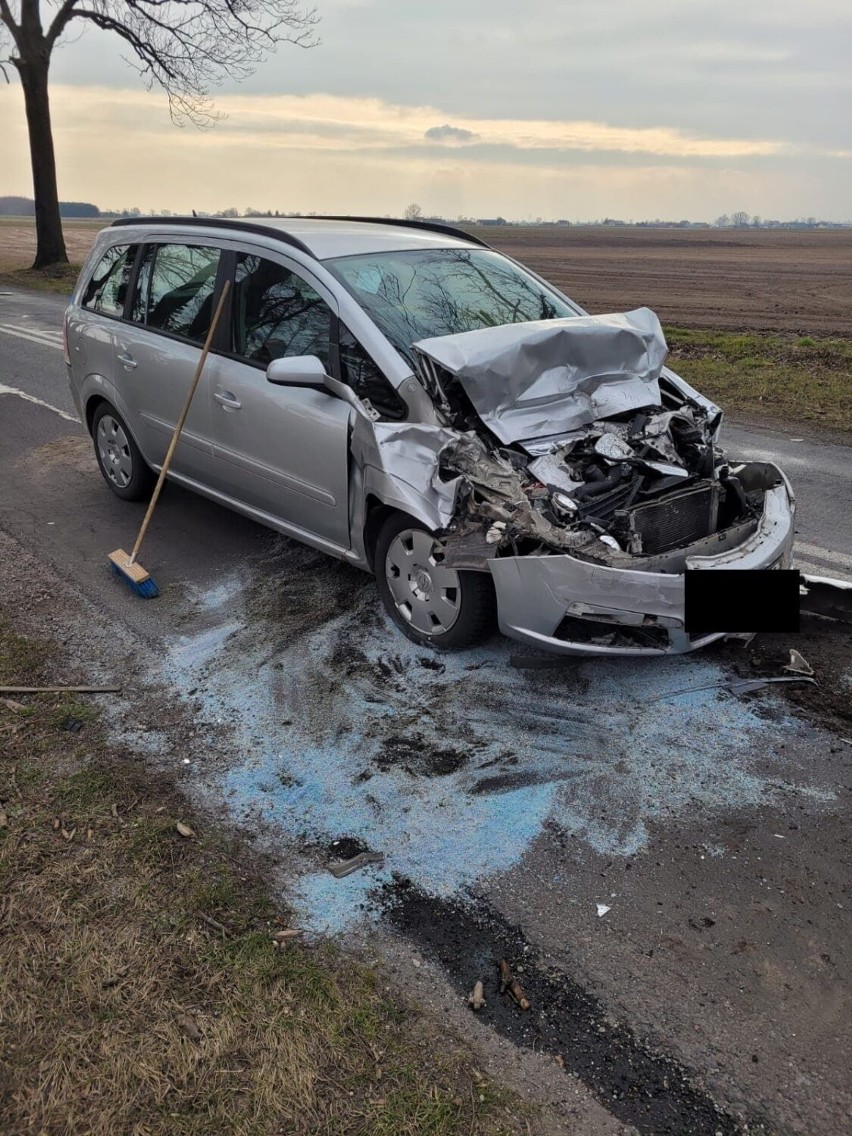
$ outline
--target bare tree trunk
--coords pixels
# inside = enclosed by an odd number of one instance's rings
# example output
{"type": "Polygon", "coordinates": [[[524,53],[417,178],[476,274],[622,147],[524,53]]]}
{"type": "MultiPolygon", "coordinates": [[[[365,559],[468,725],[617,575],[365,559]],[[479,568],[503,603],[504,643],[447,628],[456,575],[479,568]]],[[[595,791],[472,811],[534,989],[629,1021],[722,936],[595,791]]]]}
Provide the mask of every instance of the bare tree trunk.
{"type": "Polygon", "coordinates": [[[59,206],[55,158],[50,113],[48,86],[49,54],[37,46],[17,63],[24,95],[32,166],[37,242],[37,252],[32,268],[41,268],[56,264],[68,264],[68,259],[62,229],[59,206]]]}

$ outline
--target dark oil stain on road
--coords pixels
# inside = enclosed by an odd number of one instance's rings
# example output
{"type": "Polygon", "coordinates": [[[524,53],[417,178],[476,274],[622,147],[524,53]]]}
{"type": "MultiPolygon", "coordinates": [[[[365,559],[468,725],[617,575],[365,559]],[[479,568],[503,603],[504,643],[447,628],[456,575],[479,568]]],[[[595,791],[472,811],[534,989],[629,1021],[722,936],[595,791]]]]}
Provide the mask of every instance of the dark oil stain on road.
{"type": "Polygon", "coordinates": [[[579,1077],[608,1111],[646,1136],[737,1136],[768,1131],[761,1122],[740,1120],[720,1110],[706,1091],[696,1085],[688,1070],[667,1055],[650,1050],[628,1027],[613,1023],[601,1002],[568,976],[545,969],[536,950],[527,942],[520,928],[507,922],[480,897],[469,903],[433,897],[399,879],[381,892],[388,922],[427,955],[439,962],[460,994],[467,995],[479,978],[484,981],[487,1003],[478,1016],[517,1045],[559,1057],[566,1071],[579,1077]],[[505,994],[499,994],[498,960],[507,959],[531,1003],[531,1010],[524,1012],[505,994]]]}

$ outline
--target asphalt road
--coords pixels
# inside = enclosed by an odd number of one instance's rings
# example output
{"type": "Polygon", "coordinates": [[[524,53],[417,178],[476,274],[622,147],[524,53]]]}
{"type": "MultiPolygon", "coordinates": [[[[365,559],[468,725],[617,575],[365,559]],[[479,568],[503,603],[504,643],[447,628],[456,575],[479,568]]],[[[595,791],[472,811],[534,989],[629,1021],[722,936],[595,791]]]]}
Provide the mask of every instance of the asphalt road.
{"type": "MultiPolygon", "coordinates": [[[[188,792],[290,855],[283,889],[303,927],[348,938],[366,926],[403,985],[492,1054],[485,1069],[516,1087],[521,1075],[572,1136],[633,1132],[696,1136],[749,1132],[840,1134],[852,1113],[847,1071],[850,955],[847,799],[849,747],[770,692],[747,701],[704,687],[724,679],[735,655],[720,652],[652,662],[592,661],[545,671],[514,670],[505,642],[438,658],[401,638],[380,614],[368,577],[171,485],[163,496],[142,557],[163,588],[158,602],[136,601],[105,569],[105,553],[132,540],[144,507],[119,502],[105,489],[67,391],[58,326],[63,305],[54,298],[0,295],[0,529],[37,559],[56,597],[59,627],[74,622],[68,596],[93,625],[92,665],[128,668],[125,681],[139,686],[113,724],[118,739],[182,774],[188,792]],[[494,978],[495,958],[510,957],[534,1005],[526,1015],[499,997],[494,978]],[[328,872],[329,861],[368,848],[386,860],[338,881],[328,872]],[[474,1021],[464,998],[478,976],[486,981],[488,1005],[474,1021]]],[[[725,437],[732,454],[776,459],[788,470],[799,497],[797,560],[809,572],[852,578],[852,519],[849,508],[852,449],[731,425],[725,437]]],[[[826,656],[825,667],[852,667],[843,650],[826,656]]]]}

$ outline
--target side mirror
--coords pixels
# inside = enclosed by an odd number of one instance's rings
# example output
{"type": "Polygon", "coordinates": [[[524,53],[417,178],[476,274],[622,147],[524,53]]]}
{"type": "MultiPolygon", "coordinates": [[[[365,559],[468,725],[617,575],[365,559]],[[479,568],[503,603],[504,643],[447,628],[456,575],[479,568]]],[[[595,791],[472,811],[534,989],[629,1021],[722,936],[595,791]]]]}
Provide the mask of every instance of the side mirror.
{"type": "Polygon", "coordinates": [[[266,371],[267,381],[277,385],[289,385],[305,387],[320,390],[326,390],[326,368],[317,356],[296,356],[278,358],[269,363],[266,371]]]}

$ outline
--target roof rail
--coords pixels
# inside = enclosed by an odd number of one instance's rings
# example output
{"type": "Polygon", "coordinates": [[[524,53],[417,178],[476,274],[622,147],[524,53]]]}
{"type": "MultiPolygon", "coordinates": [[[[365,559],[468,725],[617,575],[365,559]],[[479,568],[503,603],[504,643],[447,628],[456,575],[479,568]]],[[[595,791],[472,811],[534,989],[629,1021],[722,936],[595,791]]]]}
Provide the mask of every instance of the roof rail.
{"type": "MultiPolygon", "coordinates": [[[[140,216],[118,218],[112,221],[110,227],[136,225],[151,225],[212,226],[257,233],[271,237],[298,249],[315,259],[315,255],[306,244],[281,228],[256,223],[249,219],[240,219],[193,216],[140,216]]],[[[452,226],[426,221],[375,217],[338,215],[297,215],[289,217],[279,217],[274,220],[285,222],[292,219],[307,220],[351,221],[417,229],[451,236],[487,248],[492,247],[481,239],[452,226]]]]}
{"type": "Polygon", "coordinates": [[[442,223],[418,220],[398,219],[383,217],[343,215],[322,215],[317,214],[309,216],[298,215],[298,219],[313,220],[348,221],[412,228],[436,232],[455,237],[487,248],[491,247],[485,241],[462,230],[442,223]]]}
{"type": "Polygon", "coordinates": [[[239,220],[227,218],[201,217],[192,216],[188,217],[172,216],[167,217],[151,216],[117,218],[111,222],[111,227],[133,225],[172,225],[210,227],[222,227],[243,232],[254,232],[275,239],[298,249],[314,259],[315,255],[309,247],[296,237],[276,227],[257,224],[247,220],[239,220]]]}

